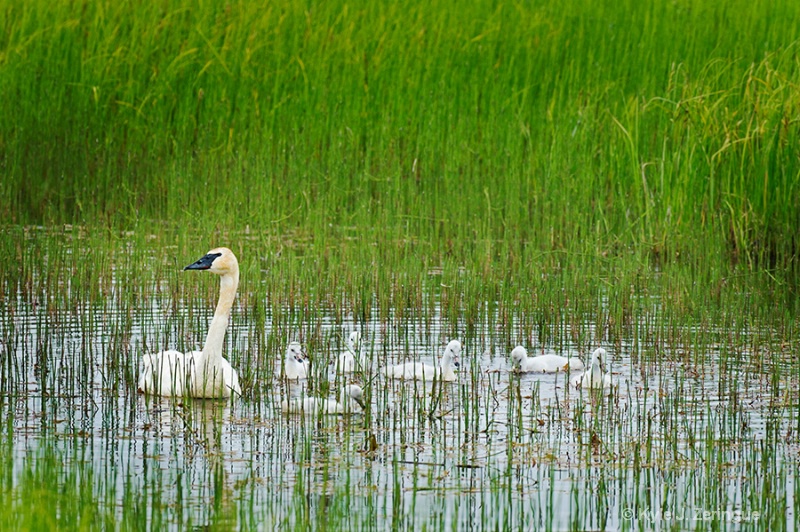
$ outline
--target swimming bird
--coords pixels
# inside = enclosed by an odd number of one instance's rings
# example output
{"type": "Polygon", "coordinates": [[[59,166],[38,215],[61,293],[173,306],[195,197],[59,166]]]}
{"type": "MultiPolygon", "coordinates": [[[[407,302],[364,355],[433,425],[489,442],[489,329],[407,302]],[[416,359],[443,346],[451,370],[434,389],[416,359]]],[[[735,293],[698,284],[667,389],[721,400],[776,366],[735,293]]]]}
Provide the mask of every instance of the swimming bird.
{"type": "Polygon", "coordinates": [[[550,354],[528,357],[527,350],[522,346],[516,346],[511,353],[512,366],[516,367],[521,372],[554,373],[565,371],[582,371],[585,367],[584,363],[579,357],[568,357],[550,354]]]}
{"type": "Polygon", "coordinates": [[[344,386],[341,390],[338,401],[333,399],[313,397],[297,398],[291,400],[287,399],[281,402],[281,410],[285,413],[313,414],[317,413],[326,414],[349,414],[360,413],[366,408],[363,398],[363,391],[361,387],[355,384],[344,386]]]}
{"type": "Polygon", "coordinates": [[[453,368],[459,367],[458,357],[462,348],[461,343],[457,340],[452,340],[446,347],[441,359],[438,367],[433,366],[419,362],[406,363],[387,367],[382,370],[383,374],[390,378],[399,379],[432,381],[437,380],[450,382],[458,380],[453,368]]]}
{"type": "Polygon", "coordinates": [[[361,350],[361,334],[357,331],[351,332],[347,341],[347,350],[339,355],[336,362],[336,369],[337,373],[351,373],[359,369],[363,369],[366,364],[366,360],[361,350]]]}
{"type": "Polygon", "coordinates": [[[227,398],[242,393],[239,383],[238,373],[222,355],[223,344],[232,306],[239,282],[239,270],[237,258],[229,248],[221,247],[211,250],[195,262],[185,267],[184,270],[205,270],[220,276],[220,291],[218,301],[202,351],[193,351],[185,354],[174,350],[167,350],[143,356],[141,371],[138,383],[138,390],[143,393],[164,396],[189,396],[197,398],[227,398]]]}
{"type": "Polygon", "coordinates": [[[607,353],[605,349],[601,348],[597,348],[591,355],[591,361],[586,371],[581,375],[571,380],[575,386],[580,388],[597,389],[607,389],[612,387],[612,382],[611,375],[605,372],[605,358],[607,353]]]}
{"type": "Polygon", "coordinates": [[[288,345],[285,357],[284,372],[287,379],[293,380],[304,379],[308,378],[310,367],[310,362],[303,351],[300,343],[296,342],[292,342],[288,345]]]}

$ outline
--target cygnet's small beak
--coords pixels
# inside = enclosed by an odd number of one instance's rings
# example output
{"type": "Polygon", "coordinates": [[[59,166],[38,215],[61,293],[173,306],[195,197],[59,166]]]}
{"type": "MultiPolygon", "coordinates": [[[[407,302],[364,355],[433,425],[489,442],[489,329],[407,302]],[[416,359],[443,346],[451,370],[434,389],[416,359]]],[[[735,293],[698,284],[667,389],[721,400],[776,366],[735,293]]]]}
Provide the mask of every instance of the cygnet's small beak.
{"type": "Polygon", "coordinates": [[[455,366],[453,367],[459,368],[460,366],[460,362],[458,360],[454,360],[453,364],[455,366]]]}
{"type": "Polygon", "coordinates": [[[363,410],[366,410],[367,407],[362,398],[353,397],[354,400],[360,405],[363,410]]]}
{"type": "Polygon", "coordinates": [[[183,271],[190,270],[206,270],[210,269],[215,259],[222,255],[220,253],[210,253],[205,255],[193,263],[185,267],[183,271]]]}

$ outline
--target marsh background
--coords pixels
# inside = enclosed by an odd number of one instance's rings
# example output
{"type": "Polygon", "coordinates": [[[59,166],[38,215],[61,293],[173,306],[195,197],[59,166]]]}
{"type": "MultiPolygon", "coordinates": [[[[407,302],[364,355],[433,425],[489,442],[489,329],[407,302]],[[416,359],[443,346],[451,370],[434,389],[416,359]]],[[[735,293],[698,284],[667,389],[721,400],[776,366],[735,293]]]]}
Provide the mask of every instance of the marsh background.
{"type": "Polygon", "coordinates": [[[216,527],[394,527],[737,528],[731,513],[699,521],[663,518],[663,511],[759,512],[756,528],[797,528],[799,402],[797,348],[800,151],[800,3],[756,0],[468,2],[95,2],[0,1],[0,252],[0,409],[3,415],[0,523],[4,527],[155,528],[188,524],[216,527]],[[289,339],[302,340],[318,363],[308,393],[335,393],[326,366],[353,327],[364,331],[376,368],[399,359],[437,355],[450,337],[465,342],[460,383],[446,390],[397,388],[363,374],[370,386],[371,412],[357,420],[325,420],[314,426],[279,415],[275,402],[290,391],[272,375],[289,339]],[[228,245],[240,258],[242,281],[227,341],[227,356],[240,373],[246,395],[234,406],[150,401],[134,393],[141,354],[166,347],[190,350],[202,342],[216,294],[215,279],[180,274],[180,268],[217,245],[228,245]],[[588,397],[551,378],[509,376],[507,355],[516,343],[538,352],[588,353],[595,346],[609,347],[620,389],[610,397],[588,397]]]}

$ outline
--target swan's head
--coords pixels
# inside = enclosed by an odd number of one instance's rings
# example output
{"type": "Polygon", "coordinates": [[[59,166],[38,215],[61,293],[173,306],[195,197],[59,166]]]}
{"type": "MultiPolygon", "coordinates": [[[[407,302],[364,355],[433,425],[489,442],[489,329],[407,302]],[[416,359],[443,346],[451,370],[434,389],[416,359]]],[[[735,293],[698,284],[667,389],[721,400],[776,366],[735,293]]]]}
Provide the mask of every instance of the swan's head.
{"type": "Polygon", "coordinates": [[[443,357],[443,361],[449,361],[454,367],[458,368],[460,365],[458,358],[461,352],[462,348],[460,341],[456,340],[452,340],[447,344],[443,357]]]}
{"type": "Polygon", "coordinates": [[[286,357],[288,361],[293,359],[301,364],[306,358],[306,357],[299,342],[292,342],[287,346],[286,357]]]}
{"type": "Polygon", "coordinates": [[[516,346],[511,353],[511,357],[512,365],[516,366],[520,366],[523,360],[527,359],[527,350],[522,346],[516,346]]]}
{"type": "Polygon", "coordinates": [[[605,373],[605,360],[607,352],[604,348],[598,348],[592,353],[591,360],[591,364],[590,364],[593,369],[598,368],[605,373]]]}
{"type": "Polygon", "coordinates": [[[238,262],[236,257],[231,250],[225,247],[220,247],[211,250],[205,255],[193,263],[185,267],[184,270],[207,270],[218,275],[224,275],[234,273],[238,273],[238,262]]]}
{"type": "Polygon", "coordinates": [[[362,409],[366,409],[365,403],[363,399],[363,391],[361,387],[355,384],[346,386],[342,389],[341,398],[341,402],[345,402],[347,397],[355,401],[360,405],[362,409]]]}
{"type": "Polygon", "coordinates": [[[354,352],[354,353],[358,351],[360,347],[361,335],[359,331],[354,331],[350,333],[347,343],[350,350],[354,352]]]}

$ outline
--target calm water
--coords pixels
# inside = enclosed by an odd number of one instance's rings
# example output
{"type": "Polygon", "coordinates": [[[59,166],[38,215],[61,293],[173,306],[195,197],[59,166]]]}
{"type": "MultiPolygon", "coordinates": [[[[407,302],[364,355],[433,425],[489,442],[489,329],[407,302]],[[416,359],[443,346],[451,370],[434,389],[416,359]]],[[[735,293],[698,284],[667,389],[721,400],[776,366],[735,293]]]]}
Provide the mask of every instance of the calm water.
{"type": "MultiPolygon", "coordinates": [[[[784,515],[790,529],[798,521],[795,498],[797,468],[797,377],[783,378],[758,361],[768,355],[779,365],[790,354],[740,351],[731,355],[729,345],[703,345],[704,365],[693,364],[681,350],[662,344],[656,357],[645,357],[637,339],[607,347],[617,390],[609,396],[580,392],[569,385],[567,375],[512,375],[507,352],[491,319],[465,336],[458,381],[433,394],[432,384],[389,381],[376,376],[378,367],[410,359],[436,363],[448,338],[434,318],[430,326],[408,319],[399,328],[382,323],[336,323],[331,319],[266,328],[277,350],[252,347],[255,335],[236,308],[227,340],[228,356],[246,381],[244,397],[232,403],[196,400],[188,404],[136,395],[135,384],[143,344],[162,345],[188,350],[201,347],[212,308],[190,320],[184,307],[166,317],[157,303],[146,314],[104,309],[75,309],[56,314],[18,302],[14,316],[4,321],[2,412],[12,419],[16,476],[45,441],[57,441],[68,461],[92,463],[97,493],[113,492],[120,508],[127,491],[168,508],[172,523],[206,524],[217,511],[233,511],[245,526],[271,527],[319,517],[353,528],[401,525],[412,527],[530,529],[543,526],[559,529],[693,528],[704,523],[735,530],[758,512],[784,515]],[[344,339],[353,328],[361,330],[373,364],[369,374],[347,378],[364,386],[371,403],[369,415],[308,419],[280,414],[279,400],[288,395],[337,394],[342,382],[327,364],[343,349],[344,339]],[[323,347],[310,352],[318,378],[293,384],[275,379],[286,343],[300,336],[315,334],[323,347]]],[[[565,354],[587,357],[588,352],[572,347],[565,354]]],[[[527,344],[531,354],[552,351],[527,344]]],[[[756,526],[766,526],[766,518],[757,516],[756,526]]]]}

